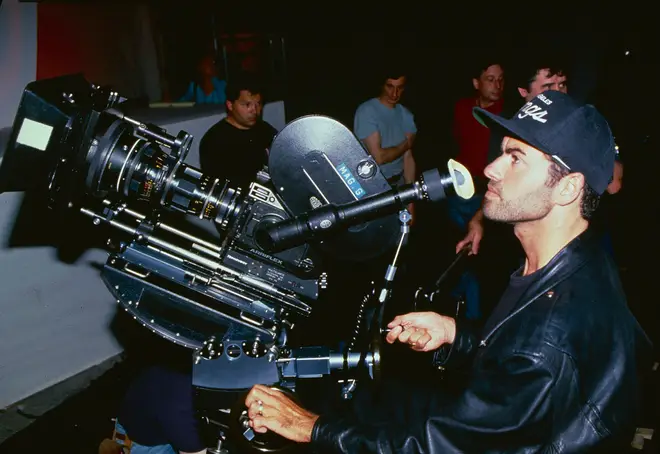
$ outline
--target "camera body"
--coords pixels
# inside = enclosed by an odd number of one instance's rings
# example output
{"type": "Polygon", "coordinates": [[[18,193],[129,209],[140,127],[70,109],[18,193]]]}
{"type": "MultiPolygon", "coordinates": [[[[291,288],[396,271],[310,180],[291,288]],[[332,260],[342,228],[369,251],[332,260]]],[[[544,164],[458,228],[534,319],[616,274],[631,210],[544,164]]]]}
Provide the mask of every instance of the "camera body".
{"type": "Polygon", "coordinates": [[[256,384],[269,385],[288,392],[294,391],[297,379],[317,378],[341,371],[342,398],[350,398],[358,376],[378,376],[380,360],[380,329],[366,328],[362,319],[368,310],[380,314],[395,270],[398,252],[408,231],[407,218],[397,214],[414,200],[443,200],[449,189],[468,199],[474,186],[465,168],[450,160],[447,175],[434,170],[425,172],[418,181],[393,190],[370,155],[350,131],[332,118],[314,115],[296,119],[277,134],[270,148],[268,170],[260,171],[248,188],[239,188],[184,163],[193,138],[182,130],[176,137],[159,127],[125,116],[118,92],[88,83],[81,74],[30,82],[23,93],[6,151],[0,161],[0,192],[45,191],[48,205],[57,217],[86,216],[94,225],[107,227],[109,255],[100,275],[121,308],[151,332],[192,351],[194,385],[200,390],[210,390],[229,399],[218,403],[215,409],[229,410],[229,422],[219,424],[248,448],[267,450],[279,442],[263,439],[249,428],[240,395],[256,384]],[[385,272],[384,289],[367,294],[359,307],[353,340],[340,352],[324,346],[301,347],[290,344],[289,335],[295,323],[309,316],[327,283],[319,252],[341,259],[363,261],[396,249],[393,262],[385,272]],[[190,233],[186,219],[192,216],[215,223],[221,234],[220,242],[190,233]]]}
{"type": "MultiPolygon", "coordinates": [[[[121,308],[143,326],[169,341],[193,350],[196,380],[202,388],[243,390],[256,383],[275,384],[289,383],[296,377],[324,374],[335,368],[357,367],[356,360],[368,362],[367,356],[353,358],[349,352],[320,352],[288,346],[289,332],[294,323],[309,316],[327,280],[316,251],[309,243],[269,253],[259,242],[260,232],[302,213],[306,200],[318,202],[319,197],[354,195],[334,166],[355,167],[374,162],[354,136],[339,123],[326,117],[308,117],[287,126],[273,141],[270,157],[273,167],[286,161],[287,170],[276,175],[262,170],[248,188],[237,188],[184,163],[193,138],[183,131],[174,137],[161,128],[126,116],[120,108],[124,99],[111,89],[88,83],[81,74],[31,82],[23,93],[8,146],[0,165],[0,188],[3,192],[46,189],[49,207],[59,216],[85,215],[96,225],[108,227],[109,256],[100,275],[121,308]],[[186,226],[186,215],[214,222],[221,234],[220,243],[191,234],[186,226]],[[306,165],[315,176],[304,188],[294,170],[306,165]],[[306,353],[323,360],[307,361],[305,371],[295,366],[306,353]],[[305,130],[317,129],[313,137],[323,143],[310,143],[305,130]],[[328,151],[329,146],[340,138],[341,148],[328,151]],[[319,158],[330,164],[325,169],[319,158]]],[[[374,193],[389,187],[381,173],[372,173],[362,181],[362,191],[374,193]]],[[[369,239],[371,232],[363,227],[356,235],[369,239]]],[[[391,233],[380,220],[379,232],[391,233]]],[[[369,245],[358,238],[354,243],[369,245]]]]}
{"type": "Polygon", "coordinates": [[[286,288],[307,298],[316,299],[319,290],[326,286],[326,274],[320,271],[321,260],[312,248],[307,244],[277,252],[268,251],[260,242],[260,233],[266,228],[291,218],[286,209],[283,201],[272,187],[269,174],[264,170],[257,175],[257,181],[252,183],[243,197],[243,206],[235,222],[225,237],[223,246],[228,251],[222,262],[249,274],[280,282],[286,288]],[[257,265],[247,265],[251,261],[256,261],[257,265]]]}

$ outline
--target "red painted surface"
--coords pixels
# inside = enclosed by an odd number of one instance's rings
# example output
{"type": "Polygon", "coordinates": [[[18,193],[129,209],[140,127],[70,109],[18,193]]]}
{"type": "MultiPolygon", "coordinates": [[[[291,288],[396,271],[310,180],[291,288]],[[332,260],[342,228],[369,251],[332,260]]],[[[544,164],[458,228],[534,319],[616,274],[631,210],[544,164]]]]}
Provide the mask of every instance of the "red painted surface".
{"type": "Polygon", "coordinates": [[[39,79],[80,72],[84,73],[87,78],[101,84],[106,82],[108,72],[112,73],[112,60],[118,49],[117,38],[122,32],[122,19],[126,19],[126,12],[107,4],[95,4],[39,3],[37,11],[37,78],[39,79]]]}
{"type": "Polygon", "coordinates": [[[228,55],[239,58],[240,66],[243,71],[255,72],[259,70],[263,62],[262,50],[259,44],[261,39],[260,35],[249,33],[237,33],[233,34],[224,34],[220,36],[220,41],[226,43],[228,55]]]}
{"type": "Polygon", "coordinates": [[[83,48],[90,40],[80,39],[81,32],[77,27],[78,19],[77,14],[71,15],[72,10],[75,5],[49,4],[39,4],[37,8],[37,79],[42,79],[82,71],[83,67],[83,48]]]}

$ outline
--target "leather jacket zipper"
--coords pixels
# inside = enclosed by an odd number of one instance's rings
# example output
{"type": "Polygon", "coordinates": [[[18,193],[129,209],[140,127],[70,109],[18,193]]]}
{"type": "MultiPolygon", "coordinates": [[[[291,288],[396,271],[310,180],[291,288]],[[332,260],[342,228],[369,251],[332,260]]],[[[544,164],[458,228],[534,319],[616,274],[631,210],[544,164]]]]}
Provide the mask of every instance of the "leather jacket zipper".
{"type": "Polygon", "coordinates": [[[501,321],[485,336],[482,339],[479,343],[479,347],[485,347],[490,339],[499,328],[513,317],[525,309],[531,304],[539,298],[545,294],[547,297],[551,298],[554,294],[550,287],[543,290],[537,293],[536,295],[510,314],[501,321]]]}

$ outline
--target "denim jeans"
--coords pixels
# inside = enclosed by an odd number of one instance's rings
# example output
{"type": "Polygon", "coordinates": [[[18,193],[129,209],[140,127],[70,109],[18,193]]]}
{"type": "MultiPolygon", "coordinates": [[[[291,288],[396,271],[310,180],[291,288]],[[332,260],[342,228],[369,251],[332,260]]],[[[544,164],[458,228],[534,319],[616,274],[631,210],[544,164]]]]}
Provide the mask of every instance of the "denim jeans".
{"type": "MultiPolygon", "coordinates": [[[[481,318],[480,297],[480,287],[476,276],[472,271],[468,270],[460,277],[457,287],[452,291],[452,296],[457,298],[464,297],[465,305],[465,317],[470,320],[475,320],[481,318]]],[[[468,223],[480,208],[482,203],[482,195],[475,195],[467,200],[461,198],[457,196],[453,196],[447,199],[448,214],[450,221],[456,225],[461,231],[466,232],[468,223]]]]}
{"type": "MultiPolygon", "coordinates": [[[[146,446],[138,444],[139,443],[131,442],[130,453],[133,454],[178,454],[171,445],[167,444],[152,446],[146,446]]],[[[115,427],[116,432],[119,434],[127,435],[125,428],[118,422],[116,422],[115,427]]],[[[127,436],[130,438],[130,435],[127,436]]]]}

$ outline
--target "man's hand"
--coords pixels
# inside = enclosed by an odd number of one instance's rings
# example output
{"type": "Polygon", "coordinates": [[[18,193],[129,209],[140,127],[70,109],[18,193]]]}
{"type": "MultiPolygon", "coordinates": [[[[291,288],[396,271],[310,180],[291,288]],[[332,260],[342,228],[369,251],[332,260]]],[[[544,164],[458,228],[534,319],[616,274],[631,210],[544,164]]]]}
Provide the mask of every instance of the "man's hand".
{"type": "Polygon", "coordinates": [[[410,139],[407,137],[402,142],[395,146],[386,148],[382,148],[381,143],[381,137],[379,131],[375,131],[364,139],[363,142],[369,152],[373,157],[378,165],[382,165],[393,161],[402,155],[410,149],[412,144],[410,139]]]}
{"type": "Polygon", "coordinates": [[[265,433],[269,430],[295,442],[310,442],[314,426],[319,416],[306,410],[298,405],[282,392],[262,385],[255,385],[248,394],[245,401],[245,405],[248,409],[248,415],[250,419],[250,426],[258,433],[265,433]]]}
{"type": "Polygon", "coordinates": [[[484,230],[483,219],[483,211],[480,209],[468,223],[468,230],[466,236],[456,244],[456,252],[457,254],[467,246],[471,245],[471,249],[468,255],[476,255],[479,249],[480,243],[483,237],[484,230]]]}
{"type": "Polygon", "coordinates": [[[413,350],[424,352],[435,350],[446,343],[453,343],[456,332],[455,320],[449,317],[443,316],[434,312],[414,312],[395,317],[387,326],[390,330],[386,337],[386,341],[391,344],[398,340],[399,342],[411,345],[413,350]]]}

